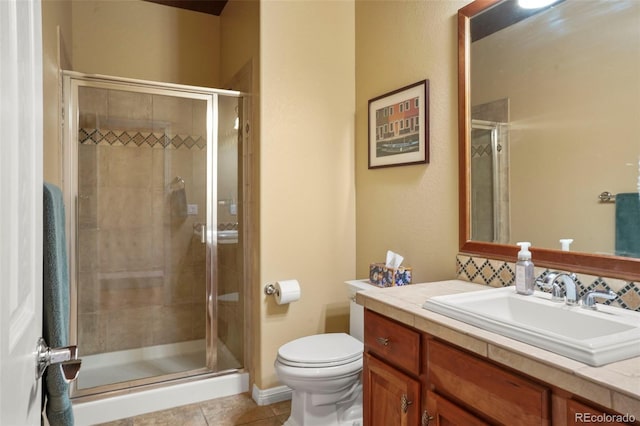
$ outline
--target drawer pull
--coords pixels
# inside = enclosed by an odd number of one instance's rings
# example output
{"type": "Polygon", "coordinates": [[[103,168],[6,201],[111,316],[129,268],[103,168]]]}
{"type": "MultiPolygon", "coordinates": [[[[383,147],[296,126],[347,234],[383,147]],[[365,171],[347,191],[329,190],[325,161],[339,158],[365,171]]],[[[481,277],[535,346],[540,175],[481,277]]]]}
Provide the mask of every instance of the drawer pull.
{"type": "Polygon", "coordinates": [[[428,426],[431,420],[433,420],[433,416],[430,415],[427,410],[424,410],[422,415],[421,422],[421,426],[428,426]]]}
{"type": "Polygon", "coordinates": [[[379,343],[385,346],[388,346],[389,344],[389,340],[388,338],[378,337],[376,339],[378,342],[379,343]]]}
{"type": "Polygon", "coordinates": [[[409,400],[407,395],[405,394],[403,394],[401,398],[401,409],[403,413],[407,413],[409,405],[412,405],[413,401],[409,400]]]}

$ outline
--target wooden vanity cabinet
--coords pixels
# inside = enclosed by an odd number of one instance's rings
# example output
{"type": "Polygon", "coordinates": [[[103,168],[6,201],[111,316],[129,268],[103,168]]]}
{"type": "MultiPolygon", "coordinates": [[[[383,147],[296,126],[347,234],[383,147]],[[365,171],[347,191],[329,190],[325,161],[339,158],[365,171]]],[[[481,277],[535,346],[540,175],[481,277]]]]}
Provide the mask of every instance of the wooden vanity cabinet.
{"type": "Polygon", "coordinates": [[[365,425],[374,426],[414,426],[419,424],[421,388],[419,378],[420,370],[420,342],[421,336],[419,332],[371,311],[365,309],[365,325],[364,340],[365,352],[363,362],[363,419],[365,425]]]}
{"type": "MultiPolygon", "coordinates": [[[[531,426],[535,425],[574,426],[589,423],[584,420],[587,416],[599,416],[605,412],[577,400],[570,393],[551,387],[462,349],[372,311],[365,309],[363,377],[364,426],[483,426],[488,425],[531,426]]],[[[616,423],[618,417],[614,415],[611,423],[590,423],[608,425],[640,425],[640,422],[616,423]]]]}
{"type": "Polygon", "coordinates": [[[477,425],[502,424],[549,425],[549,391],[545,387],[518,376],[445,343],[435,340],[426,334],[369,310],[365,310],[363,385],[364,393],[364,425],[369,426],[407,425],[477,425]]]}

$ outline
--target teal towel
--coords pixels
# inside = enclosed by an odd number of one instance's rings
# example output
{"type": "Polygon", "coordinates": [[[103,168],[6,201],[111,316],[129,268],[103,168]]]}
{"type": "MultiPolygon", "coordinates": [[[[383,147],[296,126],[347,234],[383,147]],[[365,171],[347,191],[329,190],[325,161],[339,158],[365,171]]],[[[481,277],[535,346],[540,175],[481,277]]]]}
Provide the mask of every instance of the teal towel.
{"type": "MultiPolygon", "coordinates": [[[[69,326],[69,281],[67,261],[65,230],[65,213],[62,192],[58,187],[45,182],[44,186],[43,209],[44,222],[43,233],[43,336],[50,348],[69,346],[68,332],[69,326]]],[[[45,373],[43,389],[47,397],[46,412],[49,423],[53,426],[74,424],[72,406],[69,396],[67,384],[59,366],[48,367],[45,373]]]]}
{"type": "Polygon", "coordinates": [[[638,258],[640,257],[640,195],[637,193],[624,193],[616,195],[615,232],[615,251],[616,255],[638,258]]]}

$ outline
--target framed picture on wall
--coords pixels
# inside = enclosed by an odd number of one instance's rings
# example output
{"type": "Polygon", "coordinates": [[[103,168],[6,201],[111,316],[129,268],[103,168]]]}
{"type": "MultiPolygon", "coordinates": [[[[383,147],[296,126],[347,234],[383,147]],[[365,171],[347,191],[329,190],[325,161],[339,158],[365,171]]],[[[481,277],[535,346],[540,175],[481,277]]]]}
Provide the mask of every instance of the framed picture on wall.
{"type": "Polygon", "coordinates": [[[429,80],[424,80],[369,100],[368,119],[368,155],[369,169],[404,165],[429,163],[429,80]]]}

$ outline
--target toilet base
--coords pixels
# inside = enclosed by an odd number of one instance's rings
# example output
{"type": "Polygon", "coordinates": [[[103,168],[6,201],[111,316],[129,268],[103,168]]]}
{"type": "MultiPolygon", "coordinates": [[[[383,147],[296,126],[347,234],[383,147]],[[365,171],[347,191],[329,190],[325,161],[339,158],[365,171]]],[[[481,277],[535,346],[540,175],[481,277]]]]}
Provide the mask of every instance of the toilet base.
{"type": "Polygon", "coordinates": [[[318,398],[323,395],[311,394],[306,392],[294,391],[292,397],[291,414],[283,426],[363,426],[362,385],[357,383],[349,398],[338,403],[328,404],[319,403],[318,398]]]}

